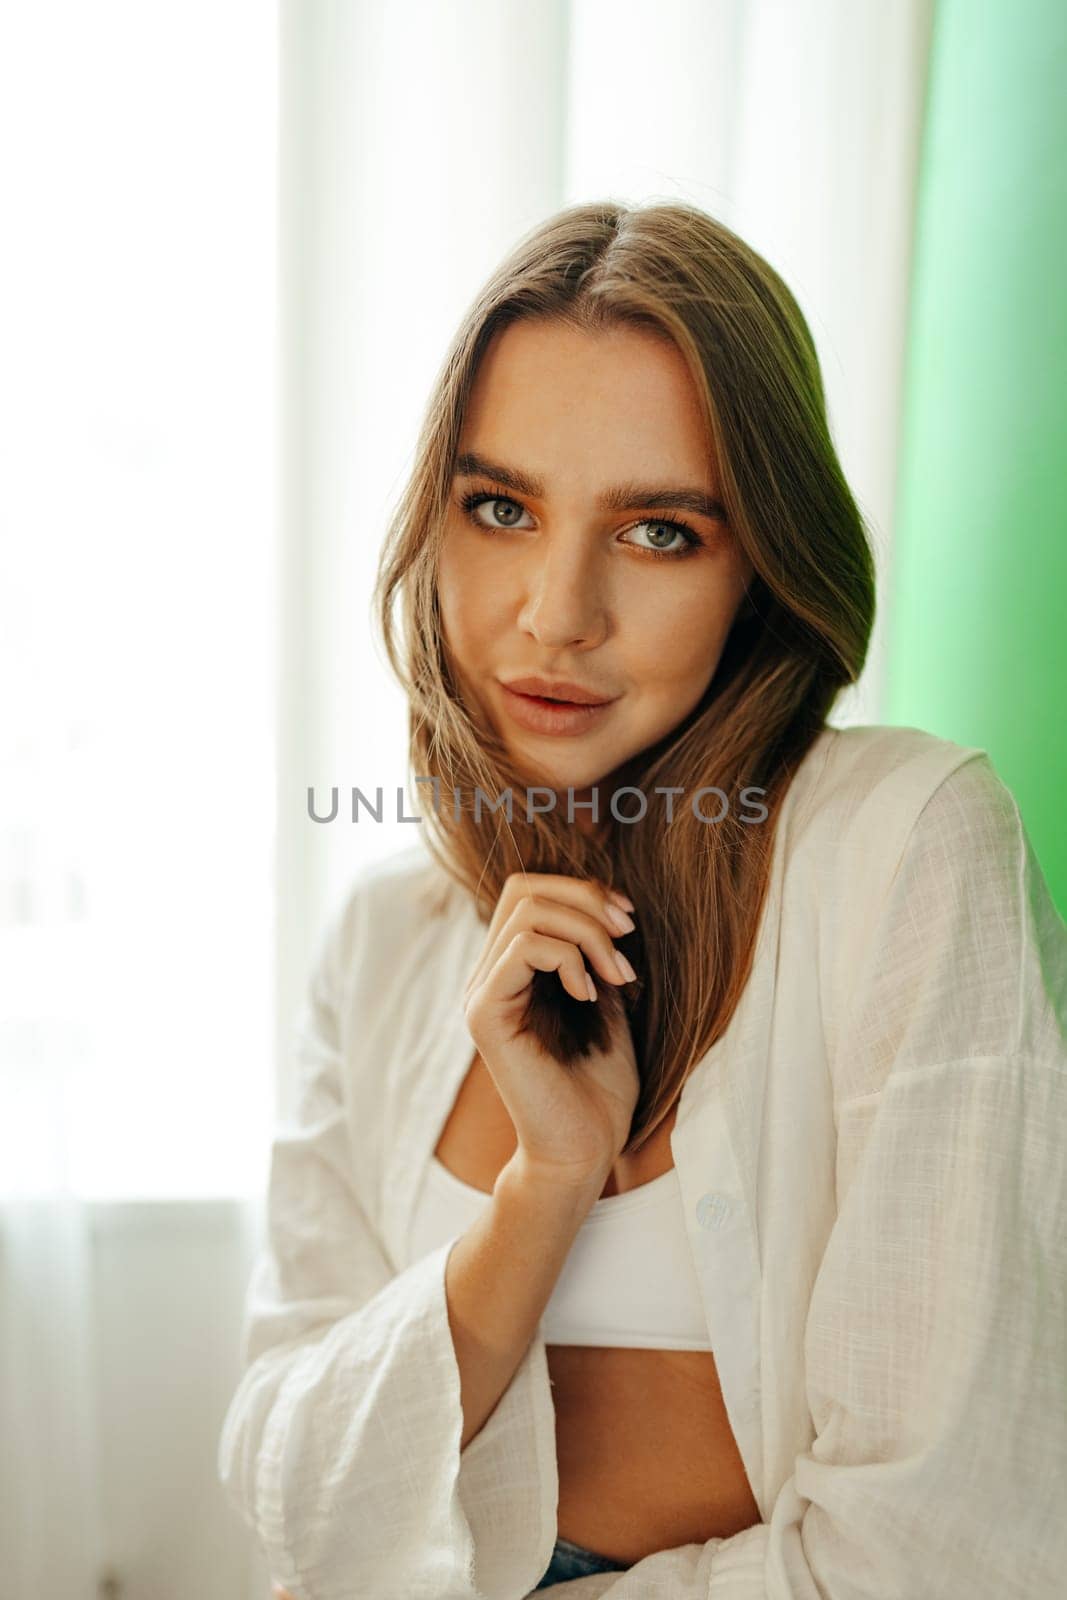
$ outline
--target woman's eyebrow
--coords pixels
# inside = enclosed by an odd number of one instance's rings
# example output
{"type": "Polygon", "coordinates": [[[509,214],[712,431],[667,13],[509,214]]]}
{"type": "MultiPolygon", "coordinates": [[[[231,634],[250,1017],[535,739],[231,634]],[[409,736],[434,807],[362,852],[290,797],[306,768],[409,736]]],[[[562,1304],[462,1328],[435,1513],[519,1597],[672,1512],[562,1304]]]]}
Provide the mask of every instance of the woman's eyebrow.
{"type": "MultiPolygon", "coordinates": [[[[628,482],[606,490],[598,498],[598,508],[606,510],[649,509],[660,507],[690,511],[713,520],[726,520],[725,510],[721,502],[699,489],[683,487],[657,487],[628,482]]],[[[521,471],[493,462],[474,452],[465,452],[457,456],[453,477],[482,476],[493,479],[504,487],[532,498],[544,498],[545,488],[543,482],[521,471]]]]}

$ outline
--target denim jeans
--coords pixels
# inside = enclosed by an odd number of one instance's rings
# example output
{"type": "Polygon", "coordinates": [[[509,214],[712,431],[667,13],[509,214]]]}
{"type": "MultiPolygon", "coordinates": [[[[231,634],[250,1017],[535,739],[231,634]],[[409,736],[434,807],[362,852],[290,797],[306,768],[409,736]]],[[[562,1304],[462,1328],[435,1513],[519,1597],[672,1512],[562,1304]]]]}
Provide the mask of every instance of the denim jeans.
{"type": "Polygon", "coordinates": [[[549,1566],[533,1592],[594,1573],[628,1570],[628,1564],[618,1562],[590,1551],[579,1545],[558,1536],[549,1566]]]}

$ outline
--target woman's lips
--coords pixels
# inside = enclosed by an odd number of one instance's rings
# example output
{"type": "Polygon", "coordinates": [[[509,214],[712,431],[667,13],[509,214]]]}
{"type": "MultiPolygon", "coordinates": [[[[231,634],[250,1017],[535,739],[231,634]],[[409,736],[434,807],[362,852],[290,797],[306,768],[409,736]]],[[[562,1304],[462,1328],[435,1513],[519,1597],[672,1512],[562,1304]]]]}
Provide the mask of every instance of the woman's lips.
{"type": "Polygon", "coordinates": [[[502,684],[501,688],[506,709],[514,721],[528,730],[545,734],[568,735],[586,731],[611,708],[615,700],[589,706],[555,701],[536,696],[519,693],[502,684]]]}

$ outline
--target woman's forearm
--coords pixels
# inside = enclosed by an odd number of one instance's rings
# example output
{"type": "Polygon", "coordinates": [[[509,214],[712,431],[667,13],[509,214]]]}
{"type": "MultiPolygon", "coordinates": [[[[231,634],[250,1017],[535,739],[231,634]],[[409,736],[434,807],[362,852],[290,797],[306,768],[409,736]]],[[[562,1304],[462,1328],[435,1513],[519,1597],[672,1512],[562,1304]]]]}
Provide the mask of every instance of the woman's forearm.
{"type": "Polygon", "coordinates": [[[510,1383],[532,1339],[573,1242],[606,1179],[606,1173],[578,1188],[562,1187],[532,1175],[517,1155],[501,1170],[489,1205],[452,1248],[446,1266],[445,1284],[450,1326],[460,1375],[463,1422],[461,1449],[479,1432],[510,1383]]]}
{"type": "MultiPolygon", "coordinates": [[[[534,1175],[518,1154],[500,1172],[489,1204],[451,1249],[446,1266],[445,1283],[450,1328],[460,1375],[463,1418],[461,1449],[480,1431],[511,1381],[529,1345],[575,1237],[606,1180],[607,1172],[574,1189],[534,1175]]],[[[272,1589],[273,1600],[294,1600],[277,1582],[272,1589]]]]}

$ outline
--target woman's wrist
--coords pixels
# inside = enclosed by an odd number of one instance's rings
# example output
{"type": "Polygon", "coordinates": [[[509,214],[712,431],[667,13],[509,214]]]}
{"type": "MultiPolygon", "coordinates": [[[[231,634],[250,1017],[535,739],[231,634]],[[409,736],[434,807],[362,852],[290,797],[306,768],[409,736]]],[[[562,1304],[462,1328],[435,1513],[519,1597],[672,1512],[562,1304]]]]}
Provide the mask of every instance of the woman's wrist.
{"type": "Polygon", "coordinates": [[[535,1199],[540,1207],[565,1214],[575,1212],[584,1215],[601,1193],[611,1170],[611,1162],[594,1169],[569,1171],[559,1167],[550,1167],[532,1160],[520,1146],[501,1170],[494,1186],[494,1195],[502,1188],[509,1193],[535,1199]]]}

